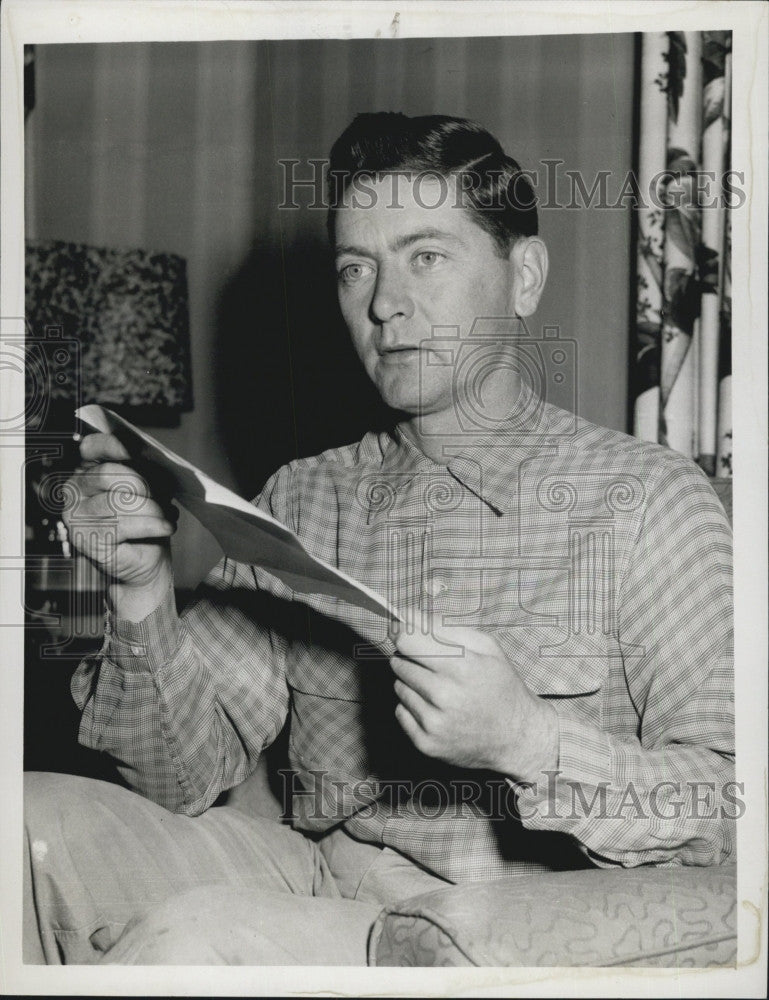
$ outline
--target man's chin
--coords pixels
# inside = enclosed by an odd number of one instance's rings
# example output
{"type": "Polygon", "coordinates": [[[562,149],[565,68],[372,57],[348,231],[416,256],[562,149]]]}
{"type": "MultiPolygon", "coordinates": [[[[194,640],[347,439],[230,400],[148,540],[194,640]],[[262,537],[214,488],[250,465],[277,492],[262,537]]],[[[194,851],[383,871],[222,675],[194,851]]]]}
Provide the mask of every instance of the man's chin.
{"type": "Polygon", "coordinates": [[[411,404],[407,401],[391,399],[383,396],[383,400],[389,409],[394,413],[398,420],[415,418],[422,414],[421,408],[415,404],[411,404]]]}
{"type": "Polygon", "coordinates": [[[404,380],[381,380],[377,379],[375,384],[380,396],[387,406],[395,410],[411,416],[425,415],[433,410],[436,405],[436,400],[427,385],[420,385],[416,379],[413,385],[404,385],[404,380]]]}
{"type": "Polygon", "coordinates": [[[377,380],[376,387],[380,396],[385,404],[390,408],[401,413],[412,415],[418,415],[421,410],[421,400],[418,388],[414,387],[411,391],[405,390],[402,385],[392,384],[377,380]]]}
{"type": "Polygon", "coordinates": [[[431,407],[427,401],[422,401],[401,397],[386,397],[383,394],[382,398],[393,417],[395,423],[401,423],[416,422],[419,427],[424,420],[431,426],[435,413],[440,416],[438,407],[431,407]]]}

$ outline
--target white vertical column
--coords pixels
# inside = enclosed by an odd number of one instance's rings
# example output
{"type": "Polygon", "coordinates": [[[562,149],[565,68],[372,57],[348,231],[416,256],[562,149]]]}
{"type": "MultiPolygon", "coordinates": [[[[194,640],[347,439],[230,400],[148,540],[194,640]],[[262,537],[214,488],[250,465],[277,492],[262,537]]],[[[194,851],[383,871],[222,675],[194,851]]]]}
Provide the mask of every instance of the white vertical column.
{"type": "MultiPolygon", "coordinates": [[[[661,390],[662,426],[661,440],[671,448],[693,458],[694,434],[694,389],[696,374],[691,346],[692,334],[680,325],[675,315],[676,307],[686,310],[684,286],[696,269],[695,247],[699,237],[699,212],[694,203],[693,184],[689,171],[697,168],[700,152],[702,100],[701,89],[701,36],[699,32],[686,32],[685,75],[678,80],[684,84],[678,103],[678,114],[670,118],[668,134],[668,156],[671,169],[679,171],[679,175],[667,188],[672,201],[680,197],[680,207],[668,207],[664,256],[666,301],[662,337],[661,390]]],[[[674,47],[671,43],[671,58],[674,47]]]]}
{"type": "Polygon", "coordinates": [[[660,338],[662,322],[663,276],[664,212],[652,203],[649,194],[655,178],[661,175],[666,166],[667,96],[664,87],[669,43],[666,32],[643,34],[640,93],[640,129],[638,183],[642,201],[637,212],[638,227],[636,252],[637,272],[636,307],[636,396],[634,404],[634,435],[644,440],[657,442],[659,422],[659,384],[660,338]]]}

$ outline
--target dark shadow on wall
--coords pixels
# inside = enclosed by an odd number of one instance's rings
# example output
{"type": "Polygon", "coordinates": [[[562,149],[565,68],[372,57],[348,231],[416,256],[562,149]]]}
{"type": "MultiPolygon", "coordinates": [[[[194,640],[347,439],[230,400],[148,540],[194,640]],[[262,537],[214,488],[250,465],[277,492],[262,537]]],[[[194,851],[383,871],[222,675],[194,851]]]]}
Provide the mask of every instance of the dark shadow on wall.
{"type": "Polygon", "coordinates": [[[217,313],[217,348],[213,362],[219,437],[228,457],[239,491],[253,497],[276,468],[294,458],[316,454],[324,449],[355,441],[367,431],[384,426],[391,418],[368,379],[353,348],[339,310],[332,264],[326,247],[311,244],[293,247],[282,254],[279,246],[258,242],[221,293],[217,313]]]}

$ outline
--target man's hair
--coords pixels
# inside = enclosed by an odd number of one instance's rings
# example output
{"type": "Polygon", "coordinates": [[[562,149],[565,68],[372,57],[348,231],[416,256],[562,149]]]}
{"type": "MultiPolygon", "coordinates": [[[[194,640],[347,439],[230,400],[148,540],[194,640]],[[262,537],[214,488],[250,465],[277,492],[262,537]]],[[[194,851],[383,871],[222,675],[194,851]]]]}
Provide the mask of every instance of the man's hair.
{"type": "Polygon", "coordinates": [[[327,223],[330,240],[334,240],[335,214],[354,178],[362,176],[376,178],[386,174],[403,173],[413,177],[429,174],[457,178],[463,195],[462,204],[470,211],[475,222],[493,238],[501,255],[506,256],[517,237],[537,235],[538,226],[535,196],[528,178],[515,160],[506,155],[500,144],[489,132],[470,120],[440,115],[409,117],[400,112],[360,113],[335,142],[331,150],[328,179],[329,210],[327,223]]]}

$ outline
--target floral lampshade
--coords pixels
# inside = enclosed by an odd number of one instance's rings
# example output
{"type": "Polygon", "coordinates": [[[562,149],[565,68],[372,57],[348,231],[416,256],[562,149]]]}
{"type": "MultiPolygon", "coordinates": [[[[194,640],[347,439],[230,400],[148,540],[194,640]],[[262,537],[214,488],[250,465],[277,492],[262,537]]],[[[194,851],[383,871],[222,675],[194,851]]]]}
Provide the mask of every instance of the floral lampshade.
{"type": "Polygon", "coordinates": [[[58,241],[29,241],[26,250],[27,394],[41,391],[32,382],[36,370],[46,372],[45,392],[55,411],[93,401],[122,411],[142,423],[177,423],[179,414],[192,408],[187,280],[185,259],[173,254],[103,248],[58,241]]]}

